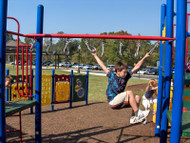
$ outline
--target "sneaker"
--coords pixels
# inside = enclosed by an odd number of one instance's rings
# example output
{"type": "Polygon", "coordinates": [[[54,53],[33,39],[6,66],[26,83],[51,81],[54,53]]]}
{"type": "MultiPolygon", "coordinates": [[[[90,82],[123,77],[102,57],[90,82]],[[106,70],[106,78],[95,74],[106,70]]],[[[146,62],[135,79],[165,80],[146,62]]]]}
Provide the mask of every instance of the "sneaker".
{"type": "Polygon", "coordinates": [[[150,111],[150,110],[145,111],[139,110],[138,112],[138,116],[131,117],[130,120],[130,124],[133,124],[141,122],[147,117],[150,111]]]}
{"type": "Polygon", "coordinates": [[[143,124],[147,124],[147,119],[146,117],[143,121],[143,124]]]}

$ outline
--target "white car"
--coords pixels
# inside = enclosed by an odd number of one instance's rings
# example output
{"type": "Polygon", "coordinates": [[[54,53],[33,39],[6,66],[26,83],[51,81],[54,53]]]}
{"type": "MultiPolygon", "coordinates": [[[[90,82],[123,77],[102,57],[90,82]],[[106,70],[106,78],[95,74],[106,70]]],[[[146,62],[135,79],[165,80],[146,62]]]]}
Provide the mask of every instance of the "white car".
{"type": "Polygon", "coordinates": [[[79,68],[83,69],[85,65],[86,64],[81,64],[80,63],[79,68]]]}
{"type": "Polygon", "coordinates": [[[11,62],[8,64],[15,65],[15,62],[11,62]]]}
{"type": "Polygon", "coordinates": [[[142,69],[138,71],[137,70],[137,74],[144,74],[148,71],[146,69],[142,69]]]}
{"type": "MultiPolygon", "coordinates": [[[[53,64],[50,64],[50,66],[55,66],[55,63],[51,63],[53,64]]],[[[58,63],[56,63],[56,66],[58,66],[58,63]]]]}
{"type": "Polygon", "coordinates": [[[93,68],[91,69],[95,70],[99,70],[100,66],[97,64],[91,67],[93,68]]]}
{"type": "Polygon", "coordinates": [[[86,65],[83,64],[75,64],[71,67],[75,68],[79,68],[81,69],[86,65]]]}
{"type": "Polygon", "coordinates": [[[64,67],[66,63],[65,62],[61,62],[60,64],[59,62],[59,66],[64,67]]]}
{"type": "Polygon", "coordinates": [[[106,68],[109,70],[115,71],[115,65],[108,65],[106,68]]]}
{"type": "Polygon", "coordinates": [[[72,68],[78,68],[79,66],[79,64],[74,64],[73,63],[72,68]]]}
{"type": "Polygon", "coordinates": [[[93,64],[92,66],[92,64],[88,64],[84,66],[83,69],[92,69],[93,64]]]}

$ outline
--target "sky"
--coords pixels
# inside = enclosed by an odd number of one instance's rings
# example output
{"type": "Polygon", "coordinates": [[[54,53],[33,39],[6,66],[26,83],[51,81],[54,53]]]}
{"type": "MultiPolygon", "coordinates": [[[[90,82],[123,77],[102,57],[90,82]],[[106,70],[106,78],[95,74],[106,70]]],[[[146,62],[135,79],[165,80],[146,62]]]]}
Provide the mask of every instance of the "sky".
{"type": "MultiPolygon", "coordinates": [[[[161,5],[167,1],[165,0],[8,0],[8,7],[7,16],[14,17],[19,21],[20,25],[20,33],[27,34],[36,33],[37,13],[37,8],[40,4],[44,6],[44,28],[43,32],[48,34],[52,33],[56,33],[62,31],[67,34],[99,34],[105,32],[117,32],[122,30],[134,35],[140,34],[144,36],[160,36],[160,25],[161,5]]],[[[17,27],[16,23],[12,20],[7,20],[7,29],[10,31],[17,31],[17,27]]]]}

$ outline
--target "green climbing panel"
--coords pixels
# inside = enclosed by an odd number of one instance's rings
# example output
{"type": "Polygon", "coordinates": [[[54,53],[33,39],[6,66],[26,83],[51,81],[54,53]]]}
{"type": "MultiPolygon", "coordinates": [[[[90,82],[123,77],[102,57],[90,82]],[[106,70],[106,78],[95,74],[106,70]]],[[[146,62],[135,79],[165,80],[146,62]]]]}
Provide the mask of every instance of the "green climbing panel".
{"type": "MultiPolygon", "coordinates": [[[[183,112],[182,115],[182,124],[181,128],[182,132],[181,136],[183,136],[190,137],[190,119],[189,121],[190,116],[190,112],[183,112]]],[[[170,123],[171,123],[172,119],[172,111],[170,110],[168,111],[167,112],[167,117],[170,123]]]]}

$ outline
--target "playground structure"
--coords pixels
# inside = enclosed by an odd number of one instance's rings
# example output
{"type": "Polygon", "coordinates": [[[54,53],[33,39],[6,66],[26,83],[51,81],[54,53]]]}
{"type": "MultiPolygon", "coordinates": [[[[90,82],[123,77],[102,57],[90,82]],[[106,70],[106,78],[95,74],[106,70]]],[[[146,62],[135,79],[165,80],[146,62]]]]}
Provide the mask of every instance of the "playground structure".
{"type": "MultiPolygon", "coordinates": [[[[161,30],[161,36],[137,36],[115,35],[104,35],[70,34],[43,34],[43,6],[41,5],[38,6],[37,24],[37,29],[36,34],[22,34],[14,32],[9,32],[9,33],[20,36],[36,39],[36,63],[35,86],[35,102],[31,106],[35,106],[35,142],[41,142],[41,90],[42,68],[41,64],[42,62],[42,53],[43,37],[62,38],[84,38],[119,39],[149,40],[165,40],[165,55],[163,53],[163,46],[161,41],[160,44],[160,55],[159,78],[159,84],[157,113],[156,124],[156,131],[155,129],[156,136],[160,136],[161,142],[166,142],[167,136],[167,128],[168,120],[166,115],[169,108],[170,88],[171,76],[172,46],[172,42],[176,39],[176,50],[175,61],[174,90],[172,111],[175,112],[172,114],[171,131],[171,138],[170,142],[180,142],[181,130],[182,113],[183,101],[184,88],[185,70],[185,55],[186,39],[190,34],[187,34],[186,24],[187,2],[186,0],[177,0],[176,29],[176,37],[177,38],[173,38],[173,10],[174,0],[167,0],[167,12],[166,9],[166,5],[162,5],[161,30]],[[166,37],[162,37],[163,26],[163,22],[166,17],[166,37]],[[161,107],[163,111],[161,123],[160,124],[161,114],[161,107]],[[163,69],[163,62],[165,67],[163,69]],[[165,59],[163,57],[165,56],[165,59]]],[[[4,95],[5,70],[5,48],[6,34],[7,0],[0,0],[1,13],[0,16],[1,29],[0,38],[0,58],[2,59],[0,63],[0,72],[3,74],[0,78],[1,87],[0,94],[0,104],[1,108],[0,113],[1,118],[0,123],[0,142],[6,142],[5,127],[5,99],[4,95]]],[[[189,114],[189,112],[186,113],[189,114]]]]}
{"type": "MultiPolygon", "coordinates": [[[[69,107],[71,108],[72,106],[72,102],[85,101],[85,104],[88,104],[88,71],[86,72],[87,74],[85,75],[74,75],[72,69],[70,75],[63,75],[65,74],[59,75],[55,74],[55,70],[53,68],[52,73],[53,74],[48,74],[42,75],[42,90],[41,105],[43,106],[47,105],[51,105],[51,109],[53,112],[54,108],[54,105],[64,103],[69,103],[69,107]]],[[[11,88],[10,91],[6,90],[6,101],[25,101],[32,100],[33,97],[29,96],[27,96],[27,88],[31,89],[31,93],[33,93],[35,85],[33,85],[35,82],[35,77],[33,74],[33,69],[32,72],[32,84],[29,88],[26,83],[21,82],[26,80],[27,79],[23,80],[21,78],[21,76],[19,76],[19,84],[16,83],[17,77],[18,76],[12,76],[14,80],[14,83],[11,88]],[[23,96],[19,93],[24,92],[23,96]]],[[[8,76],[9,71],[8,68],[6,72],[8,76]]]]}
{"type": "MultiPolygon", "coordinates": [[[[53,69],[51,75],[42,75],[42,88],[41,105],[43,106],[47,105],[51,105],[51,109],[53,112],[55,104],[69,103],[69,107],[71,108],[73,102],[84,101],[87,106],[88,102],[88,70],[86,75],[74,75],[72,69],[70,75],[57,75],[55,74],[55,70],[53,69]]],[[[15,108],[21,104],[27,105],[31,103],[34,103],[33,98],[33,96],[27,95],[28,89],[29,88],[30,89],[30,93],[33,93],[35,85],[33,85],[33,84],[35,80],[35,76],[33,76],[33,71],[32,69],[31,83],[32,83],[29,87],[26,83],[27,77],[23,80],[22,76],[16,77],[18,76],[13,76],[14,82],[10,90],[6,89],[6,101],[10,104],[6,104],[6,116],[9,116],[17,112],[10,112],[11,110],[11,106],[16,106],[15,108]],[[17,82],[19,78],[20,79],[18,84],[17,82]],[[22,102],[25,101],[27,102],[22,102]]],[[[21,110],[16,110],[19,111],[19,115],[13,115],[15,116],[19,116],[19,120],[20,128],[19,130],[6,130],[6,132],[20,132],[20,142],[22,142],[22,125],[21,110]]],[[[6,73],[6,75],[9,75],[9,71],[7,68],[6,73]]],[[[31,113],[33,113],[33,108],[31,108],[31,113]]],[[[22,107],[21,105],[22,109],[26,109],[22,107]]],[[[28,108],[30,107],[32,106],[28,106],[28,108]]]]}

